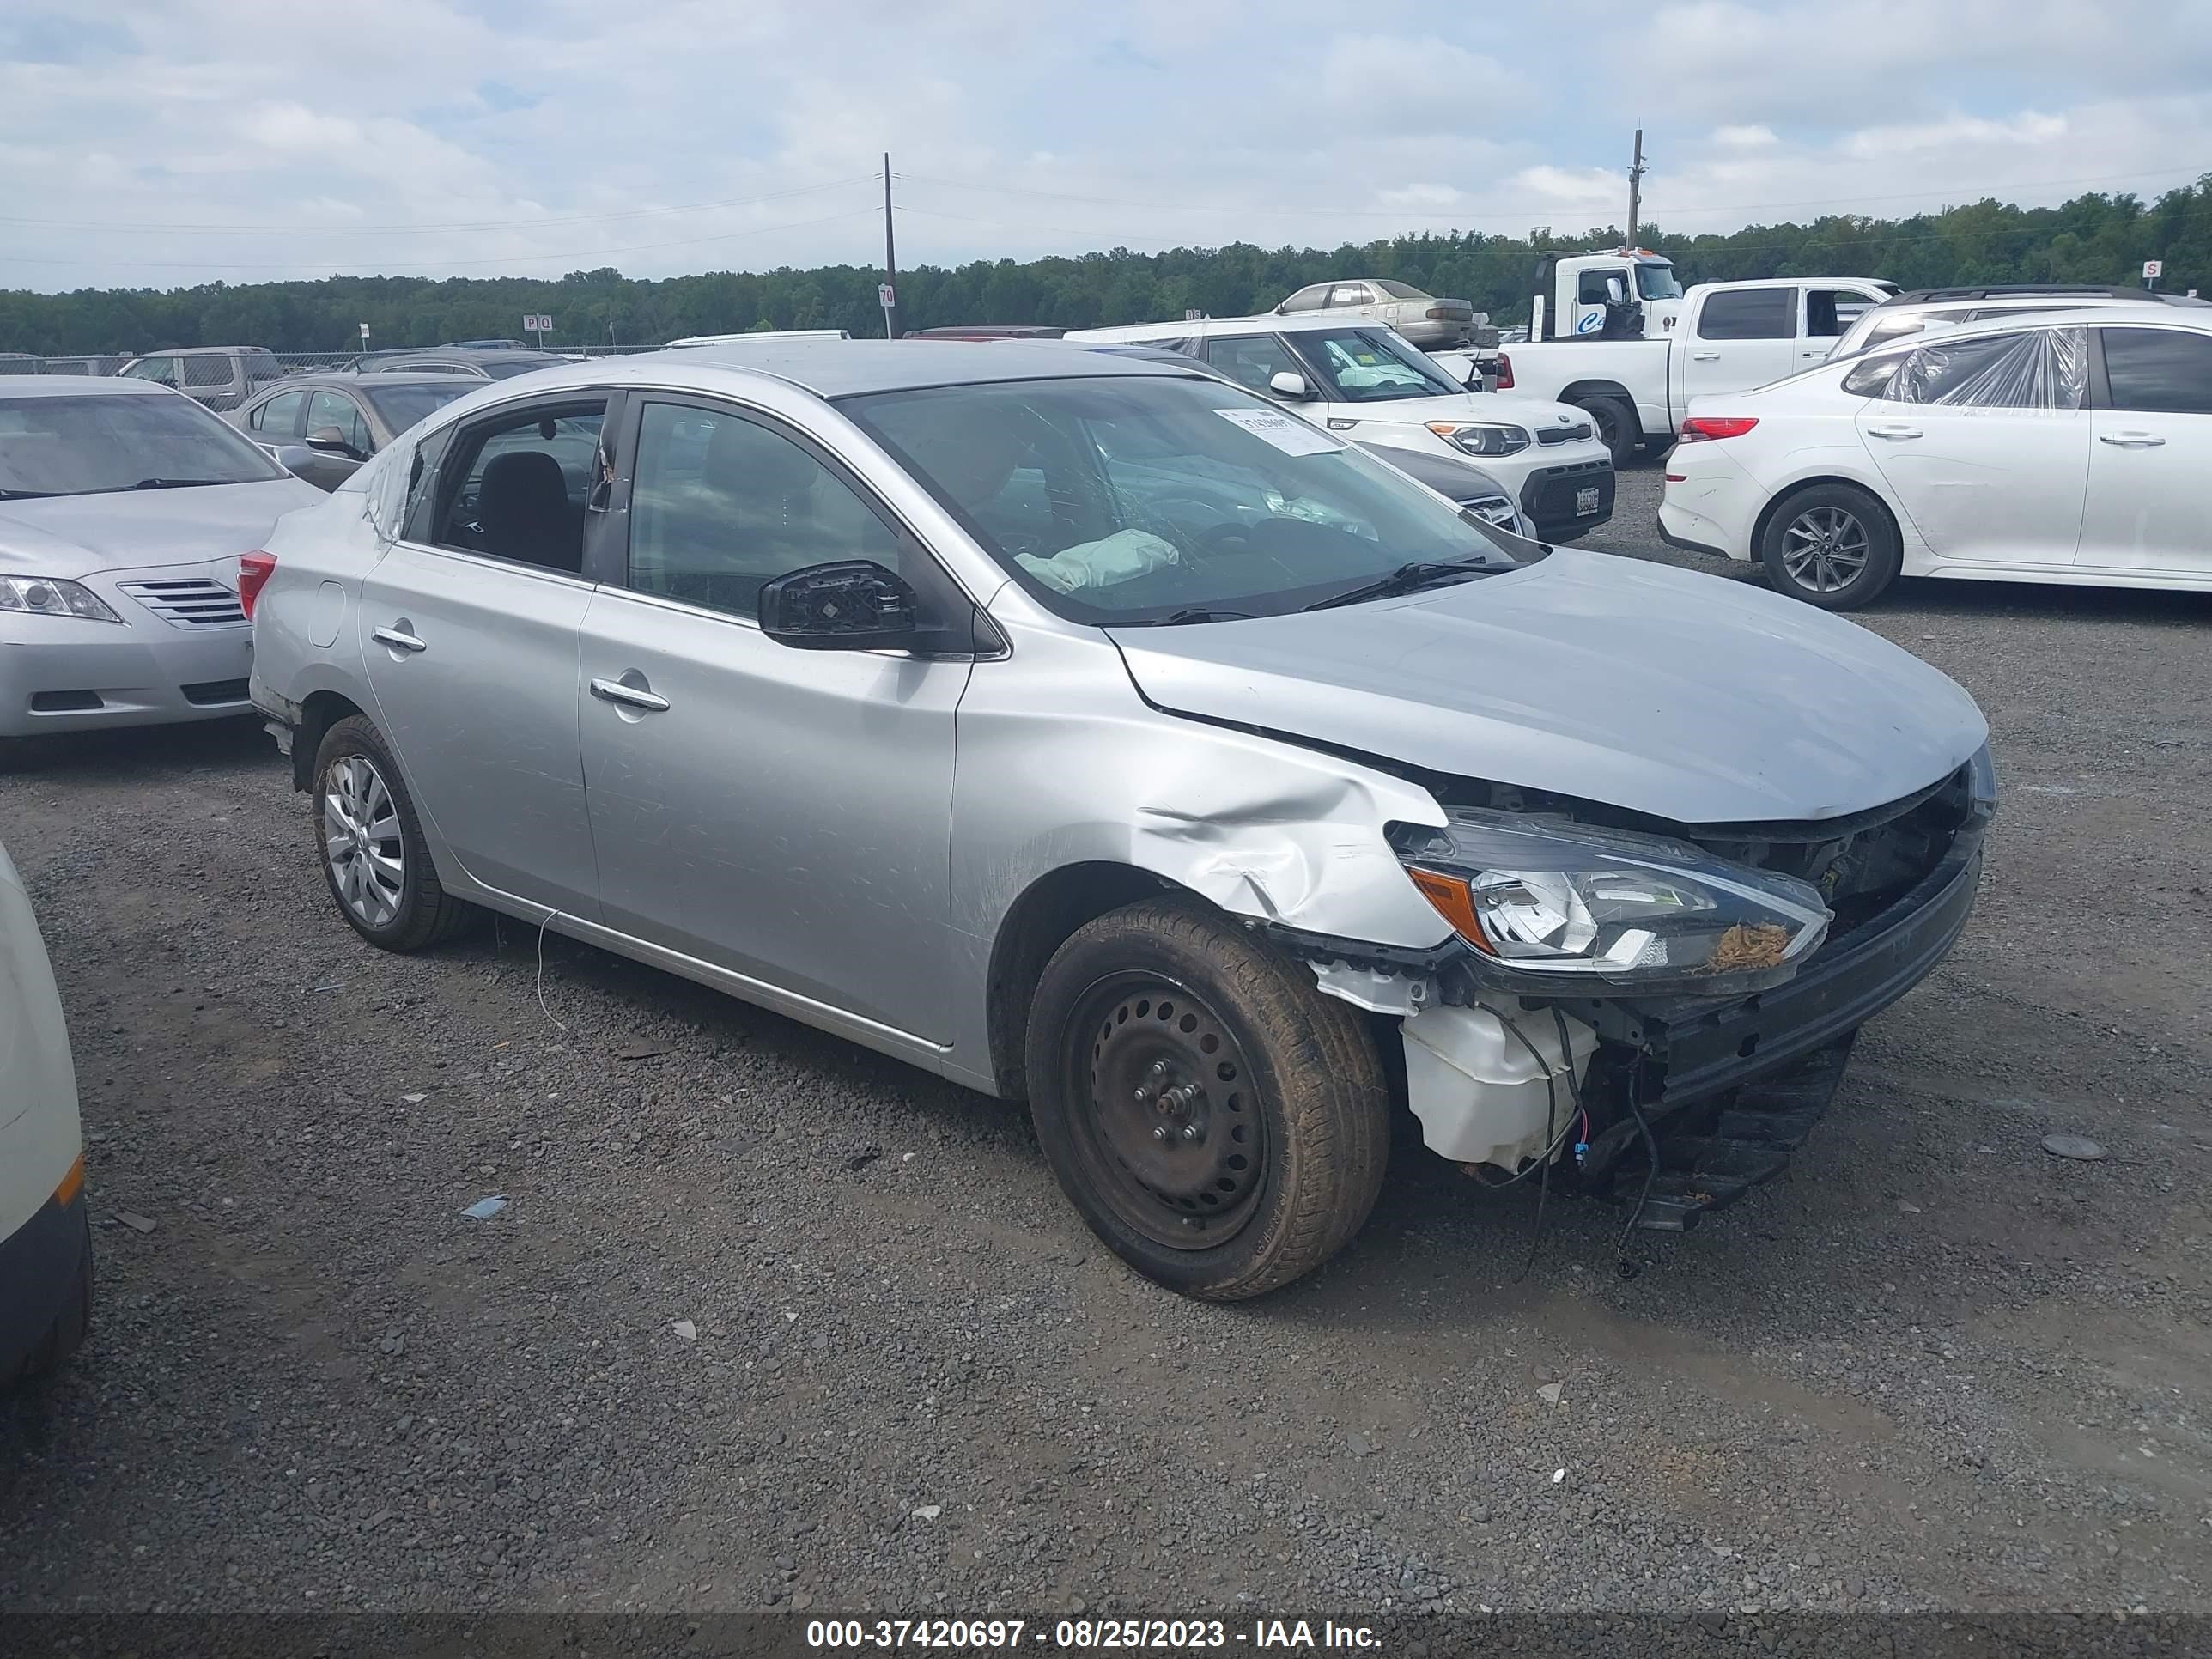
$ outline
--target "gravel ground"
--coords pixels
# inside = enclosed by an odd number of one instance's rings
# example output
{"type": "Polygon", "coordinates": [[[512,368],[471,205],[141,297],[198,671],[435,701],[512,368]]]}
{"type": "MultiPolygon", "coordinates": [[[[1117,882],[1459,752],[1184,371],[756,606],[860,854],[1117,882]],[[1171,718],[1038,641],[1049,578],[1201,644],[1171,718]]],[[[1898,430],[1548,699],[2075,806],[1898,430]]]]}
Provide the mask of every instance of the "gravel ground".
{"type": "MultiPolygon", "coordinates": [[[[0,784],[0,825],[41,910],[78,1049],[96,1218],[134,1211],[155,1229],[98,1228],[101,1301],[92,1345],[53,1385],[0,1401],[0,1605],[20,1609],[803,1608],[921,1613],[1573,1607],[2212,1611],[2212,1255],[2207,1215],[2212,878],[2212,603],[2192,597],[1910,583],[1864,620],[1965,682],[1990,714],[2006,793],[1979,909],[1946,966],[1867,1030],[1836,1107],[1784,1182],[1680,1240],[1639,1234],[1640,1277],[1614,1275],[1615,1212],[1554,1202],[1531,1269],[1532,1194],[1487,1195],[1408,1146],[1365,1234],[1330,1268],[1272,1299],[1227,1309],[1182,1303],[1136,1279],[1080,1230],[1018,1113],[668,976],[556,939],[518,928],[413,960],[368,950],[337,920],[313,863],[307,811],[258,730],[209,728],[121,739],[0,784]],[[2094,1136],[2106,1162],[2059,1162],[2039,1146],[2054,1130],[2094,1136]],[[490,1193],[510,1205],[484,1223],[456,1213],[490,1193]]],[[[1624,478],[1618,518],[1592,544],[1654,559],[1656,471],[1624,478]]]]}

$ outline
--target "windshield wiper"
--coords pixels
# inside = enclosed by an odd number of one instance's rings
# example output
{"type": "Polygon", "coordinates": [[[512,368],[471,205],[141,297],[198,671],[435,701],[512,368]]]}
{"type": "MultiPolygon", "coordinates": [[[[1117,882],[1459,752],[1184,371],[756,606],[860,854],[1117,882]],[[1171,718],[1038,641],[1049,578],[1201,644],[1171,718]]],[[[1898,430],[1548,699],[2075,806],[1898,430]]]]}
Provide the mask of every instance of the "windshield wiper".
{"type": "Polygon", "coordinates": [[[1444,561],[1417,561],[1404,564],[1386,576],[1307,605],[1301,609],[1310,611],[1409,592],[1443,579],[1462,574],[1495,574],[1497,567],[1486,559],[1444,561]]]}
{"type": "Polygon", "coordinates": [[[61,492],[20,489],[0,488],[0,500],[47,498],[61,492]]]}
{"type": "Polygon", "coordinates": [[[1199,608],[1186,608],[1163,617],[1133,619],[1111,625],[1119,626],[1152,626],[1191,624],[1229,620],[1252,619],[1252,613],[1233,610],[1199,608]]]}
{"type": "Polygon", "coordinates": [[[217,486],[232,481],[217,479],[149,477],[139,480],[132,488],[138,490],[178,488],[217,486]]]}

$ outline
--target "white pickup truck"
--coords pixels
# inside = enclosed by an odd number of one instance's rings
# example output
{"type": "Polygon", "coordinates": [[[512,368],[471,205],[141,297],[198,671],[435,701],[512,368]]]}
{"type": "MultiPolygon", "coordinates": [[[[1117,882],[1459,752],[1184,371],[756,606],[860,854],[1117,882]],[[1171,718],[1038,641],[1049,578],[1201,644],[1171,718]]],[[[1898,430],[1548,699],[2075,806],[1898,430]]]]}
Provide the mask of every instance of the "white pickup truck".
{"type": "MultiPolygon", "coordinates": [[[[1643,444],[1661,447],[1673,441],[1689,400],[1699,395],[1744,390],[1769,383],[1825,360],[1836,340],[1866,308],[1892,296],[1894,285],[1872,279],[1818,277],[1713,283],[1692,286],[1682,296],[1679,313],[1660,337],[1607,338],[1588,334],[1518,344],[1479,367],[1497,373],[1497,389],[1579,407],[1588,412],[1620,466],[1643,444]]],[[[1463,381],[1479,368],[1474,353],[1445,352],[1430,354],[1463,381]]]]}

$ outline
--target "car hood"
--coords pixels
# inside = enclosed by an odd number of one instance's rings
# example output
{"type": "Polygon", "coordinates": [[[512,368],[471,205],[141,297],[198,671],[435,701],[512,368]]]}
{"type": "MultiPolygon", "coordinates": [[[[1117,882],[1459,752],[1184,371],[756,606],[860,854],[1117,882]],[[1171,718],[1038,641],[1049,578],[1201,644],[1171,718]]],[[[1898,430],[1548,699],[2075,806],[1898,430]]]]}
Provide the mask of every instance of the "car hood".
{"type": "Polygon", "coordinates": [[[191,488],[125,491],[0,501],[0,570],[71,580],[106,570],[196,563],[229,557],[258,548],[283,514],[328,499],[313,486],[289,476],[278,479],[191,488]]]}
{"type": "Polygon", "coordinates": [[[1421,426],[1431,421],[1511,422],[1531,428],[1588,423],[1589,418],[1581,410],[1563,404],[1516,395],[1484,392],[1447,394],[1427,398],[1364,403],[1332,403],[1329,406],[1331,419],[1355,418],[1360,422],[1421,426]]]}
{"type": "Polygon", "coordinates": [[[1173,627],[1109,629],[1142,695],[1163,709],[1360,752],[1433,771],[1582,798],[1687,824],[1826,819],[1880,806],[1945,777],[1985,743],[1987,725],[1970,696],[1941,672],[1858,625],[1747,584],[1615,556],[1560,550],[1527,568],[1396,599],[1273,617],[1173,627]]]}

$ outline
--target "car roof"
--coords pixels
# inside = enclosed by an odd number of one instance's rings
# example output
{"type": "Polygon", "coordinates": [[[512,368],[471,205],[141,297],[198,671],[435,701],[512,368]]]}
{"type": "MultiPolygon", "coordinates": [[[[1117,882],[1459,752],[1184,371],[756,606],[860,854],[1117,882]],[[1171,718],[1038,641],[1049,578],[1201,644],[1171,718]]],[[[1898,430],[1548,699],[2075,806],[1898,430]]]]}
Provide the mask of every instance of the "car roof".
{"type": "Polygon", "coordinates": [[[1285,333],[1351,329],[1389,330],[1388,324],[1323,312],[1267,314],[1234,318],[1210,318],[1068,331],[1065,338],[1071,343],[1134,343],[1150,339],[1230,337],[1245,334],[1285,333]]]}
{"type": "Polygon", "coordinates": [[[706,392],[756,374],[777,379],[828,399],[865,393],[963,385],[1073,378],[1205,375],[1196,362],[1183,366],[1127,357],[1051,342],[998,343],[862,340],[776,341],[757,346],[722,344],[590,360],[500,383],[507,392],[643,382],[693,386],[706,392]]]}
{"type": "Polygon", "coordinates": [[[1923,333],[1905,336],[1850,355],[1826,359],[1828,364],[1858,363],[1879,355],[1991,335],[2059,327],[2153,327],[2204,334],[2212,332],[2212,317],[2192,310],[2163,307],[2128,308],[2107,305],[2088,305],[2072,308],[2030,311],[2027,314],[1984,318],[1962,323],[1933,336],[1923,333]]]}
{"type": "Polygon", "coordinates": [[[405,372],[380,372],[364,375],[348,371],[331,369],[291,374],[276,380],[265,382],[252,400],[257,402],[282,392],[303,389],[362,391],[372,386],[378,388],[397,386],[450,386],[465,383],[465,378],[445,374],[411,374],[405,372]]]}
{"type": "Polygon", "coordinates": [[[146,357],[251,354],[274,356],[270,349],[258,345],[233,344],[229,345],[210,345],[185,348],[162,348],[132,355],[131,361],[139,361],[146,357]]]}
{"type": "Polygon", "coordinates": [[[2186,296],[2166,294],[2130,285],[2019,283],[1928,289],[1900,292],[1887,303],[1894,306],[2011,300],[2026,301],[2074,298],[2154,303],[2188,303],[2186,296]]]}
{"type": "Polygon", "coordinates": [[[184,396],[156,382],[107,376],[91,377],[64,375],[0,375],[0,398],[48,395],[68,396],[135,395],[184,396]]]}

